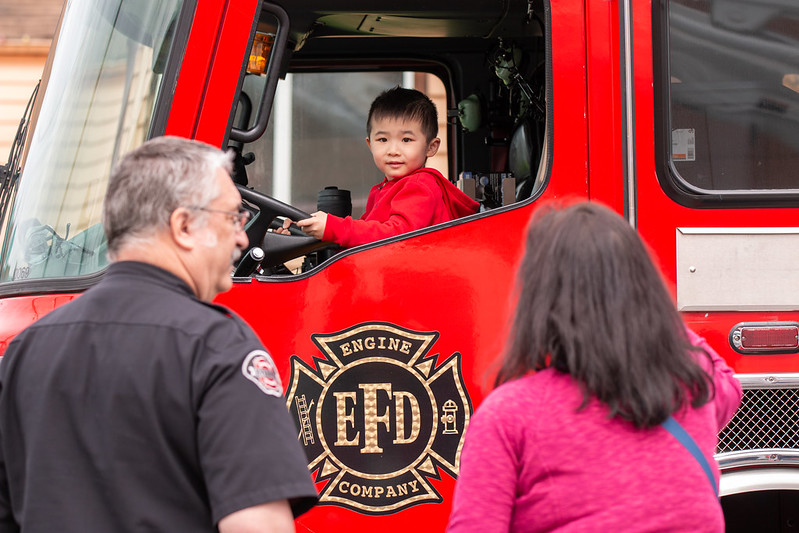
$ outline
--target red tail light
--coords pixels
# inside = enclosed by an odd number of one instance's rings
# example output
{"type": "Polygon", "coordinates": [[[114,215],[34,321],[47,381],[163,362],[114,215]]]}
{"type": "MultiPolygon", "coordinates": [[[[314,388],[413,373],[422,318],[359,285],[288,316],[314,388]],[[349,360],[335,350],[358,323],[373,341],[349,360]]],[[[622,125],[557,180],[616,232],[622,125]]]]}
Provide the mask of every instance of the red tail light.
{"type": "Polygon", "coordinates": [[[753,322],[751,323],[740,323],[733,327],[729,337],[731,346],[739,353],[794,353],[799,352],[799,322],[753,322]]]}

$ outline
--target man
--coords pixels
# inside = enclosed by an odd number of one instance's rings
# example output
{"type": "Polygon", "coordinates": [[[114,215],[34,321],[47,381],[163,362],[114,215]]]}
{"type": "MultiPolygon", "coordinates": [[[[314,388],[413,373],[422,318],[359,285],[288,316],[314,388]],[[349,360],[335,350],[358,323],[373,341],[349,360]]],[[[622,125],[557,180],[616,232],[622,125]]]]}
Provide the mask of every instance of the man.
{"type": "Polygon", "coordinates": [[[163,137],[149,141],[123,158],[111,175],[103,212],[110,266],[101,282],[74,301],[50,313],[20,334],[10,345],[0,367],[0,531],[47,532],[223,532],[294,532],[293,518],[316,503],[316,493],[295,428],[283,401],[280,379],[273,362],[250,328],[224,308],[209,303],[218,293],[231,288],[231,268],[248,242],[243,227],[249,216],[230,177],[231,158],[215,147],[186,139],[163,137]]]}

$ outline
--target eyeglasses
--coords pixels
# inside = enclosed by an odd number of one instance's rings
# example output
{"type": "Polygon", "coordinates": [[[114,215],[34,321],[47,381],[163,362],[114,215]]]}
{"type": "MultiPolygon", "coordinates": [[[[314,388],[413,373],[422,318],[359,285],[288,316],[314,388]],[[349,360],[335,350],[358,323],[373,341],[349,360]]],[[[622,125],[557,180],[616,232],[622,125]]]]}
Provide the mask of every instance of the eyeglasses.
{"type": "Polygon", "coordinates": [[[236,212],[228,211],[224,210],[207,208],[198,206],[187,206],[187,209],[209,212],[214,212],[224,214],[230,218],[237,230],[243,230],[248,221],[251,219],[252,213],[248,210],[242,207],[236,212]]]}

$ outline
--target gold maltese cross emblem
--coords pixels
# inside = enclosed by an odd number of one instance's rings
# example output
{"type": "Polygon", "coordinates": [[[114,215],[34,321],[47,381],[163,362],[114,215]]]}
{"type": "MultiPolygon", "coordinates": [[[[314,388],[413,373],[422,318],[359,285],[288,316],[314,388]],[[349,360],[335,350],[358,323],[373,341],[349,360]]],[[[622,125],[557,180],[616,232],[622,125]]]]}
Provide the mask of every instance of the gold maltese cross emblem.
{"type": "Polygon", "coordinates": [[[463,438],[473,410],[461,375],[461,355],[457,351],[445,359],[428,353],[440,335],[436,332],[419,332],[380,322],[368,322],[331,334],[316,334],[311,337],[323,356],[314,358],[314,369],[296,356],[292,356],[290,387],[286,395],[287,406],[296,418],[300,441],[304,446],[311,471],[315,473],[317,482],[326,482],[320,493],[320,504],[337,505],[368,514],[389,514],[420,503],[440,503],[442,498],[428,479],[440,479],[439,469],[454,477],[458,474],[463,438]]]}

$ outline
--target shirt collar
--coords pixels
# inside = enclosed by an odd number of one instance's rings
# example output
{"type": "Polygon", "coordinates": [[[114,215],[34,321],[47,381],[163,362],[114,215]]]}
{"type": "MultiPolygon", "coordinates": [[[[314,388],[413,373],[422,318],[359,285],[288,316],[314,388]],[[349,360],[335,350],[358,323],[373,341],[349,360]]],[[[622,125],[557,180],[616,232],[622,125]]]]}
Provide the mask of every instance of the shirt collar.
{"type": "Polygon", "coordinates": [[[153,264],[136,261],[121,261],[112,263],[109,267],[105,275],[111,279],[117,279],[126,278],[149,283],[156,285],[165,289],[184,294],[196,299],[197,297],[189,285],[183,280],[174,274],[153,264]]]}

